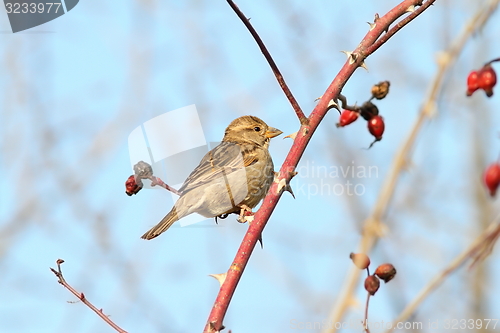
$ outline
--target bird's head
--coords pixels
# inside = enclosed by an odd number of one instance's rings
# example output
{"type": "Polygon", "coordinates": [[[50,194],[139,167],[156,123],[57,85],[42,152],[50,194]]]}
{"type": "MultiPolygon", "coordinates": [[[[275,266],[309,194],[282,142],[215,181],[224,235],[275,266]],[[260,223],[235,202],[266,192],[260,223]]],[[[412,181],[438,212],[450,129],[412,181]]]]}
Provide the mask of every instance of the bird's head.
{"type": "Polygon", "coordinates": [[[259,118],[254,116],[242,116],[232,121],[226,129],[223,141],[254,144],[264,147],[268,146],[270,139],[279,135],[282,134],[282,131],[269,126],[259,118]]]}

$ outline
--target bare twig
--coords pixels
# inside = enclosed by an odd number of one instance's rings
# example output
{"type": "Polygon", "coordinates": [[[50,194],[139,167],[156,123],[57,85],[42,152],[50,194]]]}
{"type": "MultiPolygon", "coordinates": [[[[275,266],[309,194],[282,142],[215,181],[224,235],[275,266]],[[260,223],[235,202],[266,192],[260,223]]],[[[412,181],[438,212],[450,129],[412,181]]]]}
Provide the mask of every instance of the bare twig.
{"type": "Polygon", "coordinates": [[[492,60],[491,60],[484,65],[489,65],[495,62],[499,62],[500,60],[500,58],[496,58],[492,60]]]}
{"type": "Polygon", "coordinates": [[[249,19],[244,15],[235,3],[231,0],[227,0],[228,3],[247,28],[258,45],[260,49],[270,66],[278,82],[284,93],[288,99],[298,118],[301,124],[305,126],[308,122],[308,119],[303,112],[288,86],[287,85],[282,75],[273,59],[262,40],[256,31],[251,24],[249,19]]]}
{"type": "Polygon", "coordinates": [[[339,94],[338,97],[338,98],[341,102],[341,107],[342,109],[351,110],[359,111],[360,107],[356,105],[351,106],[349,105],[348,104],[347,99],[343,94],[339,94]]]}
{"type": "MultiPolygon", "coordinates": [[[[382,226],[382,220],[392,199],[399,176],[406,165],[410,156],[418,134],[426,120],[430,118],[435,112],[437,98],[440,91],[446,73],[458,57],[468,39],[485,24],[497,7],[500,0],[493,0],[479,9],[470,21],[464,26],[463,30],[447,50],[442,53],[440,57],[438,70],[430,85],[429,92],[421,109],[417,119],[407,138],[396,155],[390,171],[377,198],[378,198],[369,217],[365,220],[363,229],[362,238],[359,245],[359,252],[368,253],[375,245],[381,234],[382,226]]],[[[349,301],[353,296],[360,275],[359,271],[355,269],[351,269],[346,278],[343,285],[340,289],[341,293],[330,315],[330,322],[336,322],[340,321],[349,306],[349,301]]],[[[336,332],[335,327],[324,331],[330,333],[336,332]]]]}
{"type": "MultiPolygon", "coordinates": [[[[435,290],[443,281],[464,264],[469,259],[475,260],[474,258],[478,252],[484,245],[484,243],[496,238],[500,232],[500,215],[491,223],[485,231],[474,240],[472,244],[468,247],[454,259],[450,263],[447,267],[432,279],[406,307],[393,322],[402,322],[409,318],[415,311],[425,298],[429,296],[431,292],[435,290]]],[[[390,329],[385,331],[388,333],[393,330],[390,329]]]]}
{"type": "Polygon", "coordinates": [[[134,177],[130,177],[126,184],[127,185],[128,181],[132,181],[132,185],[128,184],[129,187],[130,185],[133,189],[133,194],[136,194],[143,186],[142,180],[147,179],[151,181],[151,186],[160,186],[169,191],[179,196],[182,194],[179,191],[165,183],[159,178],[153,175],[153,170],[152,166],[148,163],[143,161],[138,161],[134,166],[134,177]]]}
{"type": "Polygon", "coordinates": [[[363,325],[366,333],[370,333],[370,331],[368,325],[368,317],[369,301],[371,296],[369,292],[368,291],[366,301],[364,317],[364,321],[363,325]]]}
{"type": "MultiPolygon", "coordinates": [[[[422,0],[405,0],[383,17],[365,36],[357,48],[349,56],[347,61],[327,89],[309,117],[309,122],[303,122],[295,137],[294,142],[272,186],[264,199],[261,207],[256,213],[253,221],[244,237],[233,262],[229,269],[225,280],[220,289],[206,324],[204,332],[215,332],[221,330],[223,320],[234,292],[257,242],[260,237],[286,186],[295,174],[295,169],[305,150],[312,136],[327,112],[329,101],[336,98],[347,81],[357,68],[364,65],[364,58],[371,54],[367,50],[389,26],[405,13],[409,7],[421,4],[422,0]]],[[[248,21],[238,9],[239,16],[245,18],[243,22],[249,27],[248,21]]],[[[427,0],[433,2],[435,0],[427,0]]]]}
{"type": "Polygon", "coordinates": [[[181,195],[181,192],[180,192],[174,188],[163,182],[160,178],[153,176],[147,179],[150,179],[151,181],[151,186],[160,186],[173,193],[179,196],[181,195]]]}
{"type": "Polygon", "coordinates": [[[58,279],[58,282],[61,284],[80,300],[83,303],[87,306],[112,327],[118,332],[123,333],[128,333],[122,329],[111,320],[108,316],[103,313],[102,309],[99,309],[92,304],[92,303],[88,301],[84,294],[77,291],[70,285],[66,281],[63,276],[61,268],[61,264],[65,261],[59,258],[56,262],[57,266],[57,270],[50,268],[51,271],[55,274],[58,279]]]}

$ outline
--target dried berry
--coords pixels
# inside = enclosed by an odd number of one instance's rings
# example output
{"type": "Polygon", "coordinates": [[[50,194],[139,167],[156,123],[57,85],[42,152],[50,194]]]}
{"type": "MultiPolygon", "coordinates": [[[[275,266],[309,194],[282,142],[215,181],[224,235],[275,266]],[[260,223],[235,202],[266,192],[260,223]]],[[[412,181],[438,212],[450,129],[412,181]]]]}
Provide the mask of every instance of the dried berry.
{"type": "Polygon", "coordinates": [[[376,105],[369,101],[368,101],[364,103],[363,104],[360,109],[360,114],[364,119],[368,121],[379,114],[379,111],[376,105]]]}
{"type": "Polygon", "coordinates": [[[378,278],[374,275],[369,275],[365,280],[364,284],[365,288],[365,289],[369,294],[373,296],[378,290],[380,286],[380,282],[378,278]]]}
{"type": "Polygon", "coordinates": [[[341,114],[339,119],[339,123],[336,124],[337,127],[343,127],[352,123],[356,120],[357,120],[359,115],[357,112],[350,110],[344,110],[341,114]]]}
{"type": "Polygon", "coordinates": [[[360,269],[367,269],[370,264],[370,260],[368,256],[366,254],[362,253],[351,253],[350,256],[350,258],[356,266],[360,269]]]}
{"type": "Polygon", "coordinates": [[[493,163],[493,164],[489,166],[486,170],[484,174],[484,182],[490,193],[490,196],[494,197],[496,193],[497,189],[500,184],[500,164],[498,163],[493,163]]]}
{"type": "Polygon", "coordinates": [[[134,165],[134,169],[135,175],[142,179],[150,178],[153,174],[153,171],[151,165],[143,161],[140,161],[134,165]]]}
{"type": "Polygon", "coordinates": [[[388,81],[384,81],[377,84],[372,87],[371,91],[373,98],[380,100],[386,97],[389,92],[390,82],[388,81]]]}
{"type": "Polygon", "coordinates": [[[379,266],[377,268],[374,274],[384,281],[386,283],[393,279],[397,273],[396,270],[392,264],[387,263],[379,266]]]}

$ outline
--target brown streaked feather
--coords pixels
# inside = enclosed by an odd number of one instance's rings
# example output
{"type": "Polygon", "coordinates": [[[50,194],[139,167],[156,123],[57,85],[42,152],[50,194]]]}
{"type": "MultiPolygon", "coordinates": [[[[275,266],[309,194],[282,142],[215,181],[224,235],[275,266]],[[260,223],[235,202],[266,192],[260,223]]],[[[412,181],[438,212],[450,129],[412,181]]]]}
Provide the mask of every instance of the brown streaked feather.
{"type": "Polygon", "coordinates": [[[211,151],[206,154],[200,162],[199,164],[188,177],[182,186],[179,190],[181,193],[185,193],[200,186],[208,183],[214,180],[229,174],[242,168],[253,164],[257,162],[258,158],[254,151],[246,151],[244,155],[240,145],[230,142],[223,141],[211,151]]]}

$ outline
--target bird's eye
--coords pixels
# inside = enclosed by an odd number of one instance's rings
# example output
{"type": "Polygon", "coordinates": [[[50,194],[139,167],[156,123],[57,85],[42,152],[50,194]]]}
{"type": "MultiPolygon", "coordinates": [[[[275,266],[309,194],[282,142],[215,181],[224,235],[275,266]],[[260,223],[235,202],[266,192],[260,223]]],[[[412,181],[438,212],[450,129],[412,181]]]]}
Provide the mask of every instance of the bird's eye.
{"type": "Polygon", "coordinates": [[[255,129],[254,130],[257,132],[258,132],[262,129],[261,128],[257,126],[253,128],[255,129]]]}

